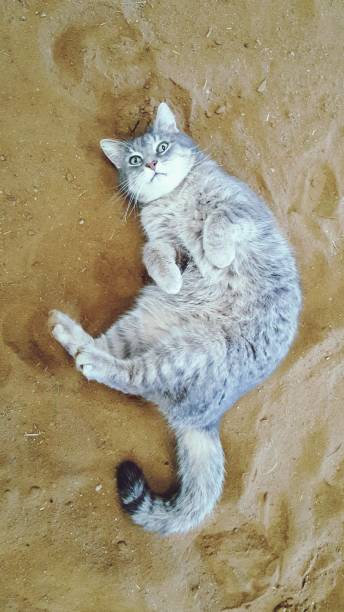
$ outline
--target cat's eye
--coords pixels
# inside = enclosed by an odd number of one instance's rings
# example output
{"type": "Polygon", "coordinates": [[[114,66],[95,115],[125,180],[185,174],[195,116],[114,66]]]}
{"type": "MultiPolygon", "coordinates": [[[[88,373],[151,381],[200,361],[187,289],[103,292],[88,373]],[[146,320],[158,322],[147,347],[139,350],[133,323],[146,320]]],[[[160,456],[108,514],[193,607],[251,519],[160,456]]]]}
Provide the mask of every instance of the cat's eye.
{"type": "Polygon", "coordinates": [[[169,143],[165,141],[162,142],[158,144],[157,149],[156,148],[157,153],[162,154],[169,148],[169,143]]]}
{"type": "Polygon", "coordinates": [[[141,157],[138,155],[132,155],[129,159],[129,164],[133,166],[138,166],[142,165],[143,161],[142,157],[141,157]]]}

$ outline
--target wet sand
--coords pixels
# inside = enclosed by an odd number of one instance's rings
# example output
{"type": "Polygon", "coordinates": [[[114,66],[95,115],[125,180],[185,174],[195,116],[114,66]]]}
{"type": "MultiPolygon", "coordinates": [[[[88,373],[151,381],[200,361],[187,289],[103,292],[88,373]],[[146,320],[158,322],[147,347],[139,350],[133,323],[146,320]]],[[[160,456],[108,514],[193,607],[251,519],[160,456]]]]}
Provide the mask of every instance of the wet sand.
{"type": "Polygon", "coordinates": [[[5,612],[105,612],[254,611],[341,612],[344,608],[343,522],[344,518],[343,301],[344,156],[343,61],[344,6],[341,0],[162,1],[23,1],[1,3],[1,302],[0,392],[1,396],[0,507],[1,558],[0,609],[5,612]],[[136,216],[123,221],[125,204],[116,191],[116,175],[97,147],[100,138],[142,132],[161,99],[170,102],[185,129],[222,164],[265,197],[295,249],[304,287],[304,306],[299,335],[288,358],[268,382],[235,405],[223,420],[222,439],[227,458],[227,479],[221,504],[200,530],[185,537],[160,538],[137,529],[119,509],[113,482],[114,466],[124,458],[134,457],[143,467],[153,486],[162,491],[174,482],[173,439],[154,407],[82,379],[62,349],[49,336],[45,322],[50,308],[59,308],[79,318],[91,333],[99,333],[128,308],[145,279],[140,253],[142,237],[136,216]]]}

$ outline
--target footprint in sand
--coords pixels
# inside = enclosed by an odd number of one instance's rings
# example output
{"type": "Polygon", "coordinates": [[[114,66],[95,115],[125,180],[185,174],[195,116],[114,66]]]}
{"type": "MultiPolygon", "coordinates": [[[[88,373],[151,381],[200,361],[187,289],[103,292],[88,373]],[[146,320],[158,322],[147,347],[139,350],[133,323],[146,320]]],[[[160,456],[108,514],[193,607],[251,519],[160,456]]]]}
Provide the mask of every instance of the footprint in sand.
{"type": "MultiPolygon", "coordinates": [[[[297,196],[289,211],[290,216],[297,214],[294,226],[295,232],[301,232],[298,247],[300,254],[300,261],[305,300],[303,318],[303,324],[300,329],[299,344],[303,349],[311,344],[315,345],[323,340],[329,329],[334,327],[343,328],[343,317],[342,298],[344,291],[344,278],[342,272],[344,253],[344,242],[343,238],[344,222],[344,206],[342,176],[342,171],[325,160],[323,163],[315,162],[310,162],[310,170],[306,180],[296,188],[297,196]]],[[[334,150],[340,146],[339,139],[334,136],[330,141],[334,150]]],[[[312,160],[316,152],[312,151],[312,160]]]]}
{"type": "Polygon", "coordinates": [[[184,122],[188,123],[191,111],[191,97],[187,91],[165,75],[160,75],[156,65],[154,50],[144,39],[137,27],[127,20],[123,12],[108,5],[100,4],[86,7],[77,4],[70,8],[67,15],[57,7],[52,20],[42,23],[40,35],[42,54],[46,59],[47,76],[53,83],[55,89],[62,89],[64,95],[71,97],[76,105],[91,112],[95,119],[105,125],[106,117],[111,117],[114,132],[119,138],[138,133],[145,129],[152,117],[154,108],[161,99],[169,100],[178,109],[182,109],[184,122]]]}
{"type": "Polygon", "coordinates": [[[328,437],[325,429],[323,427],[306,434],[302,447],[302,451],[297,460],[295,467],[295,474],[301,478],[303,481],[306,477],[307,481],[312,477],[318,477],[326,453],[328,448],[328,437]]]}
{"type": "Polygon", "coordinates": [[[201,557],[204,574],[212,581],[216,583],[221,594],[221,605],[220,609],[237,607],[255,600],[263,594],[271,585],[274,580],[278,562],[277,556],[270,546],[265,536],[254,523],[250,522],[242,525],[238,528],[213,534],[198,536],[197,543],[201,557]]]}
{"type": "MultiPolygon", "coordinates": [[[[304,610],[313,609],[306,606],[312,601],[323,601],[323,593],[327,593],[326,600],[329,604],[331,600],[331,595],[334,594],[334,601],[338,602],[341,597],[338,592],[341,585],[337,583],[339,573],[342,562],[342,553],[340,545],[326,544],[322,544],[311,553],[305,562],[300,588],[301,593],[305,593],[304,606],[304,610]]],[[[329,606],[328,610],[339,612],[339,608],[329,606]]]]}
{"type": "Polygon", "coordinates": [[[316,525],[318,530],[328,526],[329,521],[334,517],[343,512],[344,482],[339,482],[331,483],[324,479],[315,487],[313,500],[314,512],[316,525]]]}
{"type": "Polygon", "coordinates": [[[264,528],[266,537],[272,550],[279,555],[283,554],[288,547],[292,536],[292,517],[290,508],[286,496],[281,495],[277,497],[271,495],[266,491],[259,494],[257,499],[260,510],[260,521],[264,528]]]}
{"type": "MultiPolygon", "coordinates": [[[[288,212],[290,215],[297,214],[302,216],[303,227],[306,227],[310,239],[311,237],[326,254],[328,250],[327,240],[341,240],[342,236],[344,216],[343,215],[341,179],[341,169],[336,168],[326,161],[322,163],[316,162],[314,163],[310,162],[310,168],[306,180],[296,187],[296,196],[292,201],[288,212]]],[[[338,142],[334,140],[333,147],[338,146],[338,142]]]]}
{"type": "Polygon", "coordinates": [[[340,198],[338,190],[338,186],[335,174],[328,164],[324,164],[319,170],[316,175],[311,181],[311,186],[314,193],[318,191],[317,198],[317,204],[314,209],[316,215],[321,218],[330,218],[334,216],[338,207],[340,198]]]}

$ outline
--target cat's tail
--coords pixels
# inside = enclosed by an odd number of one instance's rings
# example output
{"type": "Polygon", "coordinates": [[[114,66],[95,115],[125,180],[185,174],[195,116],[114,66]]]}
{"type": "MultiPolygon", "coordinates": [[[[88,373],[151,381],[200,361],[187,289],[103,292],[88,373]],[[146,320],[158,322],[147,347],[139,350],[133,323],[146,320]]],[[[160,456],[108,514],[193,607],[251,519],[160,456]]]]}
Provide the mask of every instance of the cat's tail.
{"type": "Polygon", "coordinates": [[[224,456],[217,428],[211,429],[197,429],[185,428],[176,432],[177,442],[178,477],[178,487],[176,492],[169,497],[160,496],[151,491],[140,468],[133,462],[127,461],[120,464],[117,470],[117,483],[122,506],[131,516],[133,521],[147,530],[162,534],[183,533],[197,526],[214,507],[221,494],[224,477],[224,456]]]}

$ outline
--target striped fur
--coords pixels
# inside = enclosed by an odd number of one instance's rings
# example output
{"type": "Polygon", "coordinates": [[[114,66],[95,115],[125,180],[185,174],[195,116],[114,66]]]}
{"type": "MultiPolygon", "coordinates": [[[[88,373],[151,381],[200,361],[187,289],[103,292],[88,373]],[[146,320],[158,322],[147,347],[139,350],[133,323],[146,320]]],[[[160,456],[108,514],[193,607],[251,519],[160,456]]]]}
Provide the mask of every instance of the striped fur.
{"type": "Polygon", "coordinates": [[[210,513],[221,494],[224,475],[224,461],[218,430],[222,415],[237,399],[268,377],[286,355],[296,333],[301,300],[298,275],[293,256],[272,215],[262,200],[245,184],[224,172],[217,164],[202,153],[191,139],[177,129],[174,116],[166,104],[161,103],[153,127],[143,136],[127,142],[102,141],[102,149],[119,170],[121,187],[129,196],[129,205],[139,205],[142,224],[147,238],[142,258],[154,283],[143,288],[133,309],[125,314],[105,333],[94,339],[64,313],[53,311],[50,320],[53,335],[75,359],[76,366],[83,375],[124,393],[136,394],[156,403],[175,433],[177,442],[178,480],[175,492],[164,497],[156,495],[151,491],[140,469],[129,461],[118,467],[117,480],[122,506],[137,524],[150,531],[166,534],[186,532],[195,527],[210,513]]]}
{"type": "Polygon", "coordinates": [[[163,535],[187,532],[198,525],[212,509],[221,495],[224,475],[224,457],[217,429],[209,430],[184,429],[177,432],[178,484],[175,493],[168,497],[158,496],[151,491],[140,469],[133,462],[126,462],[120,465],[117,472],[118,489],[123,508],[132,516],[133,521],[147,530],[158,532],[163,535]]]}

